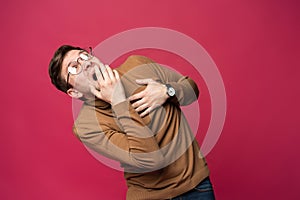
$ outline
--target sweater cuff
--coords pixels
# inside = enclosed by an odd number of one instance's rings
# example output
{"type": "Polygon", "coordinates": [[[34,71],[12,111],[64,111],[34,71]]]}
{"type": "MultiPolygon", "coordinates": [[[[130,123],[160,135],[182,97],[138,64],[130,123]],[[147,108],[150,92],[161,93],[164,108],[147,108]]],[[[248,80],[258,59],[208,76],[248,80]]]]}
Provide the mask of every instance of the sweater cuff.
{"type": "Polygon", "coordinates": [[[129,117],[132,112],[134,111],[133,107],[132,107],[130,102],[128,100],[124,100],[126,101],[123,101],[117,104],[112,106],[112,108],[114,112],[117,117],[117,118],[124,117],[129,117]]]}

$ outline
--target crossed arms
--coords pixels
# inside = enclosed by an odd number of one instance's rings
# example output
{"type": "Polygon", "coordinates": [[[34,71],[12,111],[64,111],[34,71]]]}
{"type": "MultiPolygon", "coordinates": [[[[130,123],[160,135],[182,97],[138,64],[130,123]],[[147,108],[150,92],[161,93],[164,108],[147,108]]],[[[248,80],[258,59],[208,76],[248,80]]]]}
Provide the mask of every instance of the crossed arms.
{"type": "MultiPolygon", "coordinates": [[[[106,109],[85,105],[74,125],[74,132],[86,146],[103,155],[120,162],[126,171],[139,172],[143,172],[156,170],[166,166],[166,164],[170,163],[174,155],[168,156],[174,148],[185,150],[191,143],[193,138],[188,135],[180,134],[176,134],[180,131],[185,132],[190,129],[185,123],[185,119],[181,119],[181,114],[179,105],[188,105],[197,99],[199,92],[197,86],[193,80],[161,66],[147,58],[139,56],[132,56],[128,59],[133,59],[140,64],[145,64],[143,70],[146,76],[156,77],[156,82],[152,79],[143,79],[137,80],[138,84],[147,85],[144,90],[127,98],[125,95],[124,81],[122,82],[118,71],[112,69],[108,66],[102,66],[101,73],[99,69],[95,69],[98,80],[98,88],[91,88],[91,90],[97,98],[104,100],[111,105],[111,112],[106,109]],[[176,141],[167,148],[162,148],[160,145],[161,141],[160,136],[166,134],[171,134],[171,139],[176,141]],[[166,92],[165,83],[171,84],[176,90],[176,98],[172,99],[168,99],[166,92]],[[160,119],[153,123],[148,120],[150,111],[160,113],[154,116],[160,119]],[[176,116],[183,125],[178,128],[172,120],[168,121],[166,119],[176,118],[176,116]],[[135,103],[130,103],[135,99],[135,103]],[[162,116],[164,112],[166,116],[162,116]]],[[[178,151],[178,155],[184,152],[178,151]]]]}

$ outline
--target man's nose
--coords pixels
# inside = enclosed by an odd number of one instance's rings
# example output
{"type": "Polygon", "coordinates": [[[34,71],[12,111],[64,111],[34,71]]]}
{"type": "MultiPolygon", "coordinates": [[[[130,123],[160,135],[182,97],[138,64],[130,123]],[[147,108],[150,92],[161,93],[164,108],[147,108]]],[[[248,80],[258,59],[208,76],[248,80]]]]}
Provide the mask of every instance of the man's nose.
{"type": "Polygon", "coordinates": [[[82,60],[81,60],[80,64],[83,70],[88,70],[91,66],[91,62],[90,61],[82,60]]]}

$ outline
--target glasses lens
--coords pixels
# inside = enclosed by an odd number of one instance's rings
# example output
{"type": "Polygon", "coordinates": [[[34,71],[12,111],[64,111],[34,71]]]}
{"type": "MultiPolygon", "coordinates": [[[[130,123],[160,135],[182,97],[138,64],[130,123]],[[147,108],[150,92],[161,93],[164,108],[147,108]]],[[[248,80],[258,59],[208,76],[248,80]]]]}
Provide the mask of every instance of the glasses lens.
{"type": "MultiPolygon", "coordinates": [[[[68,67],[68,72],[73,75],[76,75],[80,73],[82,69],[81,63],[82,64],[80,61],[84,61],[82,62],[89,61],[91,59],[92,59],[93,56],[87,52],[83,52],[81,53],[80,53],[78,58],[77,61],[71,62],[68,67]]],[[[91,52],[91,49],[90,50],[91,52]]]]}
{"type": "Polygon", "coordinates": [[[82,53],[78,56],[84,61],[88,61],[89,60],[91,56],[87,53],[82,53]]]}
{"type": "Polygon", "coordinates": [[[68,72],[71,74],[75,75],[80,73],[81,71],[81,65],[76,62],[71,63],[68,67],[68,72]]]}

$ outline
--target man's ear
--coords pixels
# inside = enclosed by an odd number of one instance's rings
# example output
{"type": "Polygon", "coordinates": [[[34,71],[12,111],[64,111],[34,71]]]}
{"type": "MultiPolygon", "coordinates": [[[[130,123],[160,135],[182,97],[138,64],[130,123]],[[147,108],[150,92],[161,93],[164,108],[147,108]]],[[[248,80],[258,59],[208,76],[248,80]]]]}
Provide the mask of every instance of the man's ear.
{"type": "Polygon", "coordinates": [[[73,98],[77,98],[78,99],[83,97],[83,94],[75,89],[73,88],[71,88],[67,90],[67,94],[71,97],[73,98]]]}

